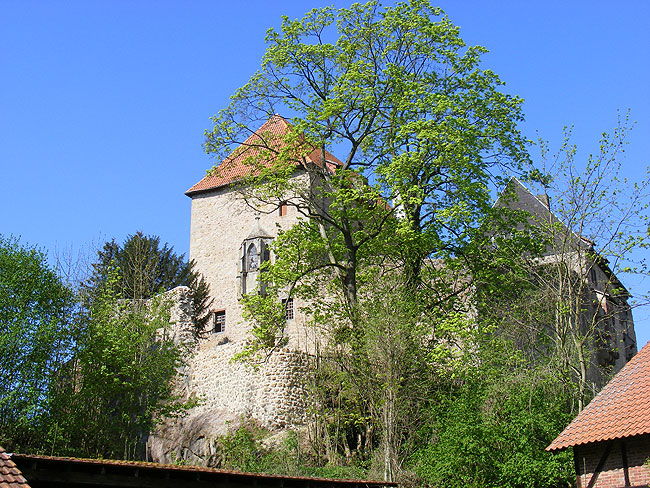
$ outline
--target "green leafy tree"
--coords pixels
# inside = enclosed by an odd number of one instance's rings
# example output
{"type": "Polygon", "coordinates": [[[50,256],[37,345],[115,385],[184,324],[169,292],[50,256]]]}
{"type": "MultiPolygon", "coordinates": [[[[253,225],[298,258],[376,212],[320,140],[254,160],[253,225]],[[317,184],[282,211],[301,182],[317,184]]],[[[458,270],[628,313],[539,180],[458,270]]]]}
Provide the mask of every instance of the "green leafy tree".
{"type": "Polygon", "coordinates": [[[47,264],[45,254],[37,249],[21,245],[18,239],[0,237],[0,444],[9,449],[30,449],[40,441],[40,436],[50,408],[53,384],[62,365],[70,358],[72,343],[72,328],[75,306],[74,296],[47,264]]]}
{"type": "Polygon", "coordinates": [[[425,1],[416,0],[383,9],[375,1],[345,9],[314,9],[301,20],[284,19],[280,32],[270,29],[266,38],[268,46],[261,68],[232,98],[231,105],[214,117],[215,127],[207,133],[206,149],[222,160],[265,121],[280,112],[291,116],[292,128],[287,134],[262,133],[246,163],[256,168],[257,196],[264,200],[284,200],[287,192],[298,197],[288,200],[313,221],[328,253],[328,264],[341,282],[347,306],[354,310],[358,295],[357,270],[363,246],[382,232],[386,218],[398,209],[403,216],[398,227],[406,280],[414,286],[420,282],[420,271],[426,258],[462,252],[471,238],[471,231],[490,208],[489,192],[501,172],[521,171],[528,160],[524,140],[515,126],[521,119],[521,99],[501,93],[498,75],[480,68],[481,47],[466,47],[456,28],[440,9],[433,8],[425,1]],[[328,149],[335,149],[344,162],[334,172],[329,164],[318,164],[307,168],[319,182],[317,196],[291,185],[292,169],[316,149],[325,161],[328,149]],[[377,215],[377,200],[396,203],[394,210],[377,215]],[[363,177],[376,186],[362,185],[363,177]],[[341,237],[332,242],[332,232],[341,237]]]}
{"type": "MultiPolygon", "coordinates": [[[[480,223],[499,210],[492,207],[490,192],[504,181],[503,176],[528,170],[527,143],[516,127],[521,118],[521,99],[502,93],[499,76],[481,67],[482,47],[467,47],[445,14],[422,0],[414,0],[383,9],[376,1],[343,9],[314,9],[301,20],[284,19],[280,30],[267,31],[267,48],[260,70],[232,97],[230,105],[215,116],[213,129],[206,132],[206,149],[221,161],[248,139],[248,143],[236,152],[252,170],[242,186],[242,195],[253,205],[288,203],[304,216],[303,222],[279,235],[274,246],[275,262],[264,269],[266,296],[249,296],[246,300],[249,313],[256,323],[248,351],[250,357],[284,343],[280,297],[288,293],[309,303],[314,326],[324,340],[318,364],[335,363],[329,370],[341,379],[332,392],[359,410],[353,414],[367,424],[361,430],[374,431],[370,445],[381,445],[381,472],[388,481],[398,474],[406,452],[400,447],[409,430],[398,421],[408,411],[409,399],[419,386],[415,374],[401,375],[402,358],[421,358],[414,369],[431,367],[444,348],[464,333],[467,323],[455,318],[468,308],[466,299],[475,282],[495,276],[484,271],[486,234],[480,223]],[[398,299],[384,310],[395,332],[380,329],[375,307],[384,292],[398,299]],[[276,113],[284,114],[290,122],[286,131],[263,130],[250,142],[249,136],[276,113]],[[296,166],[306,170],[310,184],[294,177],[296,166]],[[367,395],[348,395],[362,384],[367,395]],[[338,164],[328,150],[343,156],[338,164]],[[400,301],[409,305],[404,309],[394,305],[400,301]],[[416,338],[406,331],[419,331],[416,338]]],[[[346,449],[341,436],[332,445],[346,449]]],[[[320,429],[331,438],[330,429],[320,429]]]]}
{"type": "Polygon", "coordinates": [[[194,268],[194,262],[185,260],[183,255],[176,254],[171,246],[166,243],[161,245],[159,236],[145,236],[141,231],[127,237],[122,246],[114,240],[105,243],[102,250],[98,251],[98,260],[93,266],[93,273],[83,287],[87,296],[92,299],[98,289],[105,285],[112,270],[118,269],[116,288],[119,298],[130,299],[147,299],[181,285],[189,286],[194,305],[195,336],[203,333],[210,318],[208,312],[211,302],[207,281],[194,268]]]}
{"type": "Polygon", "coordinates": [[[144,443],[156,420],[182,411],[184,405],[173,393],[173,382],[185,352],[182,345],[175,345],[168,333],[170,303],[159,297],[147,300],[126,300],[121,298],[120,277],[115,271],[109,272],[105,282],[99,290],[86,315],[81,318],[75,341],[74,360],[69,362],[62,375],[53,401],[49,430],[49,448],[58,453],[87,457],[102,457],[128,459],[143,459],[144,443]]]}
{"type": "Polygon", "coordinates": [[[546,366],[532,365],[511,344],[492,338],[481,359],[481,363],[467,367],[463,373],[437,392],[426,424],[418,433],[425,440],[411,458],[411,466],[427,486],[507,487],[511,488],[568,486],[574,478],[573,465],[570,452],[552,455],[544,450],[574,416],[570,408],[573,392],[556,374],[555,370],[546,366]]]}
{"type": "MultiPolygon", "coordinates": [[[[599,324],[592,321],[585,335],[581,322],[586,290],[569,286],[579,282],[571,272],[552,282],[562,286],[548,310],[532,310],[521,298],[541,297],[549,289],[548,268],[539,266],[548,245],[555,245],[558,235],[531,223],[529,214],[493,205],[492,191],[503,188],[513,173],[550,189],[550,178],[530,166],[525,140],[516,127],[522,119],[521,99],[505,94],[498,76],[480,64],[484,48],[466,46],[445,14],[422,0],[414,0],[383,9],[376,1],[343,9],[314,9],[301,20],[284,19],[280,30],[267,31],[267,48],[260,70],[232,96],[230,105],[215,116],[213,129],[206,132],[206,150],[227,163],[232,150],[250,169],[239,190],[252,207],[268,209],[281,204],[293,205],[304,218],[295,227],[279,233],[273,245],[275,259],[263,267],[264,294],[249,294],[243,301],[254,326],[249,344],[241,357],[258,358],[286,343],[281,299],[289,295],[305,303],[317,340],[313,383],[319,416],[313,423],[323,460],[330,463],[359,458],[370,464],[389,481],[397,477],[416,446],[411,443],[423,423],[413,420],[440,401],[434,392],[457,380],[479,388],[468,406],[482,412],[487,396],[501,384],[511,385],[507,412],[496,409],[494,417],[485,417],[485,432],[507,429],[501,417],[517,422],[535,415],[515,393],[522,384],[545,373],[538,404],[557,398],[552,408],[567,415],[584,397],[585,376],[580,356],[593,346],[599,324]],[[479,356],[496,345],[511,318],[521,318],[530,343],[513,340],[510,346],[522,354],[526,376],[511,375],[509,360],[493,372],[482,371],[479,356]],[[464,377],[464,364],[475,366],[478,384],[464,377]],[[277,115],[282,113],[289,123],[282,126],[277,115]],[[577,379],[579,395],[571,387],[577,379]],[[554,363],[557,351],[564,360],[554,363]]],[[[621,132],[589,163],[585,179],[570,169],[563,187],[575,197],[564,220],[577,238],[590,234],[572,224],[577,208],[596,222],[607,203],[615,204],[619,189],[608,194],[604,184],[617,154],[621,132]]],[[[513,486],[540,485],[544,475],[557,481],[561,478],[538,438],[521,460],[547,474],[517,480],[513,468],[485,459],[478,461],[477,473],[490,471],[486,482],[503,483],[508,471],[513,486]]],[[[614,224],[612,235],[620,251],[639,241],[639,235],[614,224]]],[[[511,432],[498,434],[512,446],[523,439],[511,432]]],[[[462,388],[450,389],[452,398],[467,394],[462,388]]],[[[559,426],[549,422],[543,439],[559,426]]],[[[632,192],[633,201],[643,196],[641,187],[632,192]]],[[[624,212],[618,223],[631,223],[624,212]]]]}
{"type": "Polygon", "coordinates": [[[635,183],[618,178],[628,125],[623,123],[612,132],[603,134],[599,150],[582,165],[576,160],[577,148],[566,139],[558,154],[552,157],[543,143],[541,160],[548,175],[537,188],[542,201],[550,202],[550,210],[521,216],[529,224],[511,228],[509,235],[491,234],[492,245],[509,252],[511,258],[499,261],[493,268],[499,277],[477,285],[474,297],[480,334],[476,350],[479,362],[468,361],[469,368],[459,376],[432,401],[432,418],[423,431],[426,445],[411,458],[415,471],[432,486],[565,486],[572,478],[570,452],[553,457],[543,450],[606,382],[616,359],[632,353],[629,294],[617,279],[629,272],[648,273],[643,264],[633,262],[647,246],[648,179],[641,175],[635,183]],[[524,239],[538,243],[525,249],[512,246],[524,239]]]}

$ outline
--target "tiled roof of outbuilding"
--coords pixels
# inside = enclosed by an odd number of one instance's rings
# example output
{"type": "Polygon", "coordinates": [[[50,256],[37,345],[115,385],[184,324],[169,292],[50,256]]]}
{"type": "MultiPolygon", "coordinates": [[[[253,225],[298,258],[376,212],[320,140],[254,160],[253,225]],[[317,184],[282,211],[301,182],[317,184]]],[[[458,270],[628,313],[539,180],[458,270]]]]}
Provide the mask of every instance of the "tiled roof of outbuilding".
{"type": "MultiPolygon", "coordinates": [[[[255,173],[255,166],[247,163],[251,157],[261,153],[265,148],[277,146],[282,136],[286,134],[291,127],[285,119],[278,115],[274,115],[250,136],[218,166],[216,171],[206,176],[188,190],[185,195],[191,196],[198,193],[215,189],[240,180],[255,173]]],[[[306,157],[306,161],[321,165],[321,148],[313,148],[306,157]]],[[[325,150],[325,156],[328,166],[342,165],[343,163],[330,153],[325,150]]],[[[271,161],[261,161],[261,163],[271,165],[271,161]]]]}
{"type": "Polygon", "coordinates": [[[0,488],[31,488],[24,477],[23,477],[21,472],[16,466],[9,455],[5,452],[0,445],[0,488]]]}
{"type": "Polygon", "coordinates": [[[650,344],[646,344],[637,354],[605,387],[569,425],[545,450],[549,451],[559,450],[572,446],[640,435],[650,433],[650,344]]]}
{"type": "MultiPolygon", "coordinates": [[[[47,480],[50,472],[57,473],[58,480],[75,480],[75,473],[82,473],[86,484],[90,480],[93,486],[105,485],[116,486],[154,486],[162,480],[166,481],[165,486],[169,486],[177,481],[177,486],[212,486],[217,487],[266,486],[270,488],[276,486],[326,488],[376,488],[397,487],[398,483],[392,482],[365,480],[350,480],[249,473],[196,466],[159,464],[150,462],[78,458],[15,454],[16,462],[25,465],[24,471],[36,479],[47,480]],[[188,478],[187,474],[196,475],[188,478]],[[107,482],[106,477],[112,481],[107,482]]],[[[9,485],[10,488],[30,488],[26,485],[9,485]]]]}

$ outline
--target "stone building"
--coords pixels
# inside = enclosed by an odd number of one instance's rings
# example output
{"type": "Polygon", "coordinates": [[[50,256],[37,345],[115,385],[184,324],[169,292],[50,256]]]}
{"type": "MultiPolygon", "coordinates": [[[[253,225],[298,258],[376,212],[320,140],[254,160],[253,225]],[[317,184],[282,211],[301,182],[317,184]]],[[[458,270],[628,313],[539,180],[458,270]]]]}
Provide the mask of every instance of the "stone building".
{"type": "Polygon", "coordinates": [[[494,205],[526,212],[528,223],[548,238],[545,250],[538,259],[539,268],[562,267],[565,271],[551,279],[564,280],[563,284],[572,296],[570,301],[582,310],[574,315],[579,322],[582,335],[589,338],[591,356],[588,360],[587,378],[594,392],[599,391],[614,373],[618,372],[637,352],[636,339],[631,308],[628,302],[630,294],[612,271],[607,260],[595,251],[594,244],[571,229],[552,212],[548,196],[532,194],[523,184],[513,177],[494,205]]]}
{"type": "MultiPolygon", "coordinates": [[[[206,176],[185,193],[192,199],[191,212],[190,256],[209,284],[213,303],[209,331],[192,346],[194,351],[181,381],[186,394],[199,400],[199,406],[192,409],[186,417],[162,426],[149,442],[149,455],[154,461],[168,462],[176,458],[187,459],[196,464],[210,464],[216,451],[214,440],[238,423],[241,418],[251,419],[270,429],[276,430],[304,423],[307,397],[303,382],[308,364],[308,352],[313,350],[313,338],[309,327],[305,326],[304,304],[285,298],[287,344],[257,368],[231,359],[244,349],[250,326],[243,318],[240,300],[243,294],[257,291],[263,262],[274,259],[268,247],[279,229],[289,229],[300,217],[297,206],[292,204],[290,194],[286,200],[265,204],[246,199],[237,183],[256,169],[246,161],[257,154],[259,145],[267,144],[266,138],[281,137],[290,127],[283,118],[275,115],[223,162],[215,174],[206,176]]],[[[292,183],[309,191],[315,184],[313,166],[342,164],[333,155],[317,149],[307,154],[293,172],[292,183]]]]}
{"type": "MultiPolygon", "coordinates": [[[[233,357],[244,349],[251,326],[242,316],[241,296],[263,286],[263,263],[274,259],[269,247],[279,229],[288,229],[301,218],[300,206],[292,194],[276,195],[265,203],[246,194],[238,183],[261,169],[249,162],[255,158],[262,167],[268,164],[261,148],[276,144],[291,128],[282,117],[274,116],[219,165],[217,171],[203,178],[185,193],[192,199],[191,214],[190,257],[207,280],[214,300],[209,329],[206,336],[191,344],[192,354],[180,380],[182,390],[188,397],[199,399],[199,404],[185,417],[162,425],[149,441],[149,456],[153,461],[168,462],[181,458],[193,464],[212,465],[217,452],[215,440],[237,424],[241,418],[251,419],[274,431],[304,423],[308,397],[303,381],[309,368],[309,358],[316,341],[305,314],[310,304],[294,302],[288,296],[284,298],[286,310],[286,345],[256,369],[241,362],[232,362],[233,357]]],[[[304,152],[291,169],[292,188],[318,198],[314,191],[319,185],[319,170],[329,171],[342,163],[326,151],[317,149],[304,152]]],[[[517,206],[536,216],[548,217],[549,209],[514,179],[517,206]]],[[[635,351],[631,315],[625,323],[622,316],[614,321],[619,329],[628,331],[625,354],[614,361],[618,370],[635,351]]],[[[177,335],[187,337],[178,331],[189,324],[188,306],[180,291],[182,304],[175,319],[177,335]]],[[[608,269],[598,262],[593,268],[594,282],[612,283],[608,269]]],[[[612,296],[607,285],[603,290],[605,308],[617,298],[612,296]]]]}

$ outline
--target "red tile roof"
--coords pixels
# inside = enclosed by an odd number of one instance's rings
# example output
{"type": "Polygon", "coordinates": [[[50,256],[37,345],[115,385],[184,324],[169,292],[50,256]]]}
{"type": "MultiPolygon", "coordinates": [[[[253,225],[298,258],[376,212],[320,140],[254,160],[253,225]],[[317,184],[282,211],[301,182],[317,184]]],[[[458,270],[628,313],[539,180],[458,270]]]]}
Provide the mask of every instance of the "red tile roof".
{"type": "Polygon", "coordinates": [[[549,451],[559,450],[572,446],[640,435],[650,433],[650,342],[625,366],[545,450],[549,451]]]}
{"type": "MultiPolygon", "coordinates": [[[[250,165],[250,159],[268,148],[275,149],[279,148],[283,136],[287,134],[291,126],[284,118],[278,115],[274,115],[250,136],[218,166],[215,172],[206,176],[187,191],[186,195],[191,196],[197,193],[212,190],[237,181],[259,172],[254,165],[250,165]]],[[[321,148],[307,148],[311,150],[306,157],[306,161],[321,165],[321,148]]],[[[326,150],[325,155],[326,163],[331,170],[336,165],[344,164],[326,150]]],[[[271,166],[272,161],[260,161],[266,165],[271,166]]],[[[302,164],[296,161],[296,166],[302,164]]]]}
{"type": "MultiPolygon", "coordinates": [[[[84,467],[129,468],[138,471],[143,478],[148,473],[165,473],[169,475],[187,473],[201,473],[207,475],[219,476],[232,482],[240,480],[249,480],[251,486],[258,482],[265,485],[274,483],[270,486],[281,485],[285,482],[304,481],[306,486],[318,486],[322,484],[329,486],[346,486],[374,488],[397,487],[397,483],[393,482],[366,480],[338,479],[276,475],[260,473],[250,473],[197,466],[160,464],[151,462],[63,457],[36,455],[14,454],[14,458],[20,463],[28,463],[46,469],[48,464],[66,472],[77,470],[85,470],[84,467]]],[[[15,488],[22,488],[28,485],[15,485],[15,488]]],[[[291,486],[297,486],[294,482],[291,486]]],[[[29,468],[24,468],[26,472],[29,468]]]]}
{"type": "Polygon", "coordinates": [[[30,488],[30,487],[26,480],[11,458],[0,446],[0,488],[30,488]]]}

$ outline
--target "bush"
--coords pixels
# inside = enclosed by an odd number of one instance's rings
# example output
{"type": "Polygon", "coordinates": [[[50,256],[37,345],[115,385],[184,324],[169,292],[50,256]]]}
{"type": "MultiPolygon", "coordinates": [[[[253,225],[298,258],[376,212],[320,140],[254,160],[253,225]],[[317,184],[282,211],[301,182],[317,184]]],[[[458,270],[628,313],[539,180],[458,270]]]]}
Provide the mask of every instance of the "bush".
{"type": "Polygon", "coordinates": [[[550,488],[568,485],[574,476],[570,453],[551,454],[543,450],[562,430],[572,417],[569,400],[563,385],[549,373],[537,369],[501,374],[489,379],[483,378],[469,380],[441,395],[433,408],[432,422],[422,434],[429,437],[427,445],[417,451],[411,459],[416,472],[433,487],[487,487],[512,488],[527,487],[550,488]]]}

